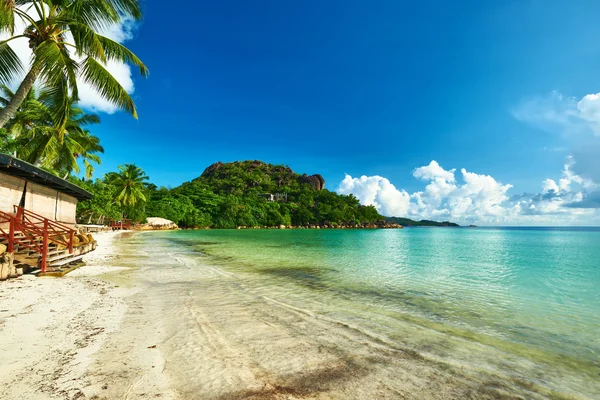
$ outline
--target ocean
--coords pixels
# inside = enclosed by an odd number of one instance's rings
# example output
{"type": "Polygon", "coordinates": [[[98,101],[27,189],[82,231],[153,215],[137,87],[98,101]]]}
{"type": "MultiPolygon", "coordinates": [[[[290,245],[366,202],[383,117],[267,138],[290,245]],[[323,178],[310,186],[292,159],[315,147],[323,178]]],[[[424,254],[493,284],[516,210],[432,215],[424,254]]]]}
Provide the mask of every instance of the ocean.
{"type": "MultiPolygon", "coordinates": [[[[143,271],[159,274],[156,285],[174,283],[172,296],[184,290],[193,296],[208,287],[216,292],[219,280],[228,279],[228,297],[244,294],[251,301],[265,301],[318,319],[320,324],[330,324],[352,331],[352,335],[362,335],[379,352],[381,347],[414,355],[416,360],[426,360],[442,370],[451,369],[474,379],[494,380],[493,390],[533,397],[570,398],[600,398],[600,228],[406,228],[401,230],[207,230],[143,233],[125,240],[145,259],[143,271]],[[193,281],[209,275],[213,286],[198,286],[193,281]],[[175,275],[177,279],[167,277],[165,263],[175,275]]],[[[384,382],[393,382],[394,368],[378,375],[384,382]]],[[[304,325],[297,332],[316,333],[317,327],[304,325]]],[[[352,344],[346,350],[352,358],[352,344]]]]}

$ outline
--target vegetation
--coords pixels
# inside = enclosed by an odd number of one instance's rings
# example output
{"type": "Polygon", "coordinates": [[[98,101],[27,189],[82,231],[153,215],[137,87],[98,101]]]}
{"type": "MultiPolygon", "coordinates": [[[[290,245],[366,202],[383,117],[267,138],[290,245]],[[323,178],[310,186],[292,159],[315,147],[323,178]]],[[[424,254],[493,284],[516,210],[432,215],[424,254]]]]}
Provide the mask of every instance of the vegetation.
{"type": "Polygon", "coordinates": [[[104,66],[107,61],[116,61],[132,63],[138,67],[142,76],[148,76],[148,70],[139,58],[124,46],[98,33],[103,29],[113,24],[120,23],[125,16],[138,20],[142,17],[138,0],[88,0],[84,1],[44,0],[17,1],[11,0],[0,3],[0,31],[8,34],[9,38],[0,43],[0,82],[5,84],[24,71],[24,67],[9,43],[20,38],[27,38],[32,52],[32,59],[28,72],[9,102],[0,111],[0,127],[4,127],[17,112],[36,82],[41,83],[51,91],[55,103],[62,106],[53,109],[52,120],[54,125],[60,129],[67,125],[69,102],[78,99],[78,80],[88,83],[98,91],[103,97],[127,111],[137,118],[137,113],[134,102],[126,91],[104,66]],[[24,26],[22,31],[16,31],[24,26]]]}
{"type": "Polygon", "coordinates": [[[403,226],[410,227],[426,226],[427,227],[459,227],[458,224],[446,221],[442,222],[439,222],[428,220],[415,221],[407,218],[393,217],[384,217],[387,222],[399,224],[403,226]]]}
{"type": "Polygon", "coordinates": [[[312,184],[304,182],[301,175],[295,173],[288,167],[269,164],[258,161],[247,161],[224,164],[218,163],[211,166],[199,177],[173,189],[159,188],[152,184],[143,184],[144,172],[133,166],[121,166],[121,175],[127,175],[135,169],[135,189],[131,196],[123,194],[126,187],[132,188],[133,184],[126,186],[122,177],[118,179],[113,173],[93,182],[76,182],[96,195],[92,201],[81,202],[78,207],[78,218],[83,221],[102,216],[115,215],[115,209],[122,211],[130,218],[141,222],[147,215],[166,218],[184,227],[201,227],[234,228],[238,226],[264,226],[326,224],[330,225],[372,223],[383,219],[372,206],[362,206],[353,195],[341,195],[325,190],[316,190],[312,184]],[[97,198],[111,197],[116,200],[120,195],[123,201],[103,202],[97,198]],[[286,194],[277,201],[270,201],[270,194],[286,194]],[[133,204],[130,200],[133,196],[137,199],[133,204]]]}
{"type": "MultiPolygon", "coordinates": [[[[12,140],[13,151],[18,158],[57,173],[59,176],[66,177],[72,172],[79,173],[80,169],[78,161],[82,160],[84,165],[86,178],[91,178],[94,168],[91,162],[100,164],[101,160],[98,154],[104,152],[98,138],[92,135],[86,126],[100,123],[99,117],[94,114],[87,114],[81,109],[77,107],[73,98],[69,99],[65,125],[61,128],[54,125],[52,119],[53,109],[64,106],[55,104],[53,94],[46,90],[42,90],[38,95],[36,90],[32,89],[15,115],[6,126],[12,140]]],[[[0,85],[0,104],[6,105],[14,95],[6,85],[0,85]]]]}

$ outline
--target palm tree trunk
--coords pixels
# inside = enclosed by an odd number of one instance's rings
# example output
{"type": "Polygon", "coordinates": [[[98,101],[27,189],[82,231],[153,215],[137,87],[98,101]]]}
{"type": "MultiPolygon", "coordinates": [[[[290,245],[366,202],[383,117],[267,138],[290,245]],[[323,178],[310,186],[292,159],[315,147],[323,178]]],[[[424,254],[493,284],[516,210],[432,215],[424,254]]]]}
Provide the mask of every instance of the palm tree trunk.
{"type": "Polygon", "coordinates": [[[31,69],[27,74],[12,98],[8,104],[4,109],[0,110],[0,128],[4,127],[5,124],[14,116],[32,88],[41,70],[40,66],[31,69]]]}

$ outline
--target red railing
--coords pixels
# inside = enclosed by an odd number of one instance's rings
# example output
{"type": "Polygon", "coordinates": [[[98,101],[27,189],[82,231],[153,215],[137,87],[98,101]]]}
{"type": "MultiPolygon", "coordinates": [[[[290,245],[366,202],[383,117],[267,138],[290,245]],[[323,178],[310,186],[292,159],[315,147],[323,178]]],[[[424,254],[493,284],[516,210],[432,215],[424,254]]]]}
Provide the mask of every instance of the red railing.
{"type": "Polygon", "coordinates": [[[0,211],[0,223],[9,223],[8,231],[0,227],[0,237],[5,237],[8,241],[7,252],[13,252],[16,246],[27,248],[41,254],[40,267],[42,272],[46,272],[49,244],[51,242],[57,244],[66,246],[71,254],[73,251],[73,242],[76,231],[69,227],[56,222],[18,206],[14,206],[15,213],[11,214],[0,211]],[[18,232],[23,235],[19,237],[14,234],[18,232]]]}
{"type": "Polygon", "coordinates": [[[133,222],[129,219],[122,219],[120,220],[112,220],[109,225],[113,230],[116,229],[122,229],[120,230],[126,229],[130,229],[133,222]]]}

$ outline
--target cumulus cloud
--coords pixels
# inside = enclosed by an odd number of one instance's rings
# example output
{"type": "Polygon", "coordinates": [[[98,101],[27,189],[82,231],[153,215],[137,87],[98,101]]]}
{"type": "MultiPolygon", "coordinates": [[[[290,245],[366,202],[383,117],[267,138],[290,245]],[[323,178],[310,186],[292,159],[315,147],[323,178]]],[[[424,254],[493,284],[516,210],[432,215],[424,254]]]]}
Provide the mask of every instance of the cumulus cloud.
{"type": "Polygon", "coordinates": [[[405,215],[408,211],[410,201],[410,197],[406,191],[400,191],[387,179],[380,176],[363,176],[359,178],[353,178],[347,174],[336,191],[341,194],[354,194],[363,205],[373,205],[382,213],[386,215],[405,215]]]}
{"type": "Polygon", "coordinates": [[[442,168],[435,160],[432,160],[429,165],[417,168],[413,174],[414,177],[425,180],[435,179],[439,178],[445,181],[454,182],[456,177],[454,175],[455,169],[447,171],[442,168]]]}
{"type": "Polygon", "coordinates": [[[596,135],[600,135],[600,93],[595,94],[589,94],[583,97],[577,104],[577,108],[579,112],[579,117],[584,120],[588,122],[590,127],[596,135]]]}
{"type": "MultiPolygon", "coordinates": [[[[115,113],[119,108],[105,99],[94,89],[88,84],[80,81],[78,84],[80,100],[80,105],[92,111],[98,112],[115,113]]],[[[134,20],[126,16],[120,24],[116,24],[107,27],[99,33],[116,41],[122,43],[133,38],[134,33],[136,26],[134,20]]],[[[124,63],[110,61],[105,66],[108,70],[130,95],[135,89],[130,66],[124,63]]],[[[32,53],[26,38],[20,38],[12,41],[9,44],[19,57],[25,69],[29,67],[32,53]]],[[[27,72],[24,70],[21,75],[16,77],[8,84],[15,90],[27,72]]],[[[22,32],[25,26],[23,22],[19,20],[15,32],[22,32]]],[[[0,32],[0,40],[4,40],[8,38],[7,34],[0,32]]],[[[33,10],[29,10],[30,15],[36,12],[33,10]]],[[[73,58],[79,61],[83,60],[74,56],[73,58]]],[[[70,35],[66,38],[72,43],[70,35]]]]}
{"type": "Polygon", "coordinates": [[[558,135],[564,142],[563,148],[570,152],[578,162],[573,167],[573,171],[582,177],[596,182],[600,182],[600,135],[600,93],[591,93],[579,98],[566,96],[555,91],[546,96],[534,96],[524,99],[511,110],[514,117],[521,121],[550,133],[558,135]]]}
{"type": "Polygon", "coordinates": [[[491,176],[468,171],[462,167],[460,177],[455,176],[456,169],[446,170],[435,161],[414,170],[413,177],[428,183],[423,190],[410,194],[403,190],[399,190],[386,178],[379,176],[363,176],[356,179],[347,174],[336,191],[342,194],[354,194],[364,205],[374,205],[382,215],[424,219],[451,220],[464,223],[495,224],[569,224],[589,222],[591,218],[599,217],[594,208],[600,208],[600,191],[596,191],[600,186],[591,181],[573,173],[574,157],[568,157],[563,169],[562,174],[558,180],[548,178],[541,183],[541,191],[535,194],[507,195],[513,185],[501,183],[491,176]],[[562,220],[556,220],[554,216],[561,216],[562,220]]]}

